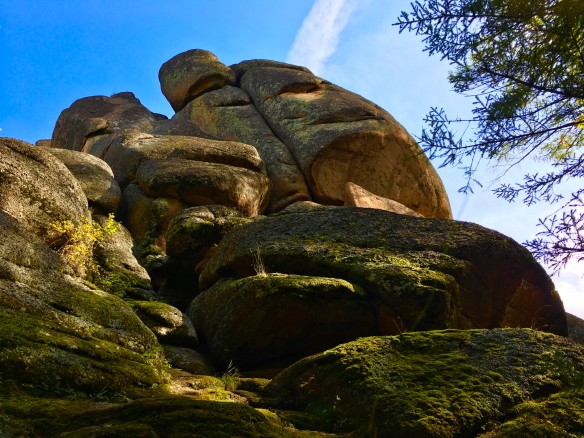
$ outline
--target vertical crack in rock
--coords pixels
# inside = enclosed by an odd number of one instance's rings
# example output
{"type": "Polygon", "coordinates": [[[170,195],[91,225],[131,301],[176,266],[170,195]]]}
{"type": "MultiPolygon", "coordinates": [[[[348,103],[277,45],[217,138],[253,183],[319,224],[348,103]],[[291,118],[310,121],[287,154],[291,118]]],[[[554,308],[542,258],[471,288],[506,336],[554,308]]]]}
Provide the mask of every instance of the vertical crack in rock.
{"type": "Polygon", "coordinates": [[[385,111],[362,97],[315,76],[307,69],[271,61],[246,61],[232,67],[236,73],[240,86],[249,96],[272,130],[291,152],[304,176],[316,202],[337,205],[342,204],[346,183],[352,182],[379,196],[394,200],[425,216],[451,218],[450,206],[446,192],[438,175],[420,148],[406,130],[385,111]]]}
{"type": "Polygon", "coordinates": [[[198,49],[181,53],[165,63],[160,70],[159,75],[162,90],[177,113],[169,123],[164,123],[163,128],[174,134],[189,134],[194,128],[200,135],[222,140],[229,140],[251,144],[257,149],[265,164],[267,173],[272,183],[271,199],[268,208],[269,212],[278,211],[296,201],[313,200],[304,177],[287,147],[277,137],[254,106],[246,93],[235,86],[237,82],[235,72],[220,62],[212,53],[198,49]]]}

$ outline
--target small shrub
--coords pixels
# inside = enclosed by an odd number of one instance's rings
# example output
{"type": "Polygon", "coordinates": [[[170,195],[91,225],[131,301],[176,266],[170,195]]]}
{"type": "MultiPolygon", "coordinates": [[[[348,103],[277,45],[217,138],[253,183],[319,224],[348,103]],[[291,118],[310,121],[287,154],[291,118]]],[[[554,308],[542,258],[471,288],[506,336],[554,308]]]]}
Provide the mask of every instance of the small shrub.
{"type": "Polygon", "coordinates": [[[220,378],[224,384],[226,390],[230,391],[234,391],[237,387],[239,385],[240,379],[239,369],[236,367],[232,361],[230,361],[226,369],[220,378]]]}
{"type": "Polygon", "coordinates": [[[102,244],[118,232],[120,224],[116,222],[113,214],[110,214],[107,221],[103,226],[89,218],[85,218],[81,223],[77,225],[68,220],[51,224],[51,229],[49,232],[48,239],[52,248],[56,250],[66,264],[70,266],[78,276],[85,276],[91,273],[98,272],[93,257],[93,252],[95,247],[102,244]]]}
{"type": "Polygon", "coordinates": [[[253,264],[254,271],[255,271],[257,276],[267,276],[267,270],[259,248],[259,246],[256,251],[252,254],[253,264]]]}

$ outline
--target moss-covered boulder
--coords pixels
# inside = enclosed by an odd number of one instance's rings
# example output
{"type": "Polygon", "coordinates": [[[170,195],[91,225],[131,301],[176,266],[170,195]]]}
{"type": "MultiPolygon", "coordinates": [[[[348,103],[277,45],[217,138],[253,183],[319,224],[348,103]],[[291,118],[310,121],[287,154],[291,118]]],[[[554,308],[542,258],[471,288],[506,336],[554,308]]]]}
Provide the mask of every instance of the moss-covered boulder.
{"type": "Polygon", "coordinates": [[[118,297],[89,286],[72,276],[73,272],[41,239],[31,234],[6,213],[0,212],[0,380],[13,380],[20,384],[58,393],[66,390],[96,393],[106,390],[123,394],[137,394],[144,388],[166,381],[164,358],[154,335],[140,320],[128,305],[118,297]]]}
{"type": "Polygon", "coordinates": [[[344,280],[330,278],[261,273],[261,266],[255,266],[261,274],[236,280],[224,279],[197,296],[190,305],[188,313],[206,343],[217,366],[224,368],[230,363],[242,369],[283,367],[303,357],[359,337],[379,333],[373,308],[367,301],[363,289],[344,280]]]}
{"type": "Polygon", "coordinates": [[[123,131],[117,135],[109,137],[105,140],[96,143],[88,152],[104,160],[112,168],[115,178],[123,191],[135,179],[137,170],[141,164],[150,160],[165,159],[177,159],[224,164],[250,170],[256,172],[263,172],[262,160],[253,146],[235,141],[221,141],[192,136],[172,135],[155,135],[133,131],[123,131]]]}
{"type": "Polygon", "coordinates": [[[302,409],[319,415],[329,422],[330,429],[342,432],[357,431],[358,436],[429,437],[475,436],[484,433],[488,436],[525,436],[536,431],[542,436],[571,436],[582,431],[584,400],[581,396],[584,383],[584,348],[561,337],[528,329],[458,330],[406,333],[398,336],[363,338],[300,361],[276,376],[265,388],[282,399],[284,407],[302,409]],[[562,410],[569,407],[575,410],[568,413],[562,410]],[[542,424],[543,419],[551,419],[548,424],[542,424]]]}
{"type": "Polygon", "coordinates": [[[339,278],[363,288],[368,300],[375,305],[377,321],[382,334],[395,334],[398,326],[400,331],[454,328],[534,327],[562,335],[567,334],[566,319],[562,303],[547,274],[526,249],[501,234],[474,224],[447,220],[420,218],[371,209],[329,207],[314,209],[296,209],[255,220],[229,233],[221,242],[200,277],[201,291],[223,278],[243,278],[255,275],[254,261],[259,255],[268,272],[339,278]]]}

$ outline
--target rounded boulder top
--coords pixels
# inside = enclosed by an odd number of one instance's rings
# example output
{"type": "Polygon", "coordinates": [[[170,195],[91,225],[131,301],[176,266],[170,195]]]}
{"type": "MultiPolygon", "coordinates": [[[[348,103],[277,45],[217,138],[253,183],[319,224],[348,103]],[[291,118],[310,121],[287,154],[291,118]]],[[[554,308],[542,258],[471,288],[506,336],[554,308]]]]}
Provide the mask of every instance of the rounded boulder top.
{"type": "Polygon", "coordinates": [[[177,113],[192,100],[205,92],[221,88],[226,85],[234,85],[236,81],[235,73],[228,67],[219,61],[217,57],[211,52],[199,49],[192,49],[175,56],[163,64],[159,71],[159,79],[162,92],[177,113]]]}

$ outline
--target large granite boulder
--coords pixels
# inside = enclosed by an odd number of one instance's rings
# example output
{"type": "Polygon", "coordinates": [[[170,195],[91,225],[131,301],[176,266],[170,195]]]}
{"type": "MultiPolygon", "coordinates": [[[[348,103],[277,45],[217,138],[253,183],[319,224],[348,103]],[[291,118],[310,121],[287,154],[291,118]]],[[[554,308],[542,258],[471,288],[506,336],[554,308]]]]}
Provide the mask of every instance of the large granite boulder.
{"type": "Polygon", "coordinates": [[[0,210],[9,214],[30,232],[44,239],[52,229],[52,225],[68,220],[77,225],[89,216],[88,203],[81,185],[62,162],[45,150],[22,141],[0,137],[0,210]]]}
{"type": "Polygon", "coordinates": [[[583,407],[584,348],[557,336],[527,329],[495,329],[487,330],[446,331],[407,333],[398,336],[364,338],[302,360],[275,377],[265,388],[283,402],[280,408],[306,410],[317,415],[336,433],[356,432],[357,436],[428,437],[478,436],[482,437],[553,436],[579,436],[584,425],[583,407]]]}
{"type": "Polygon", "coordinates": [[[51,146],[58,148],[85,151],[90,148],[92,143],[104,136],[125,130],[132,129],[142,132],[150,132],[155,126],[157,121],[166,117],[152,113],[130,92],[116,93],[110,97],[104,96],[93,96],[79,99],[61,113],[57,121],[52,135],[51,146]]]}
{"type": "MultiPolygon", "coordinates": [[[[352,324],[342,336],[346,340],[364,335],[395,334],[405,331],[456,328],[533,327],[564,335],[568,332],[562,303],[546,273],[525,248],[503,235],[470,223],[412,217],[378,210],[335,207],[314,209],[298,209],[255,220],[234,230],[222,240],[200,276],[200,287],[204,292],[194,300],[190,313],[200,336],[206,339],[221,361],[225,361],[227,353],[221,349],[227,344],[234,362],[244,364],[252,361],[260,348],[247,348],[250,341],[240,336],[227,340],[228,333],[240,333],[259,324],[263,326],[252,331],[265,334],[261,350],[290,362],[319,348],[313,345],[300,353],[297,339],[315,337],[319,323],[326,327],[328,323],[320,310],[326,295],[311,303],[317,292],[303,295],[289,287],[279,288],[271,276],[258,276],[258,259],[264,272],[342,279],[364,291],[358,307],[353,306],[353,319],[359,320],[363,305],[375,316],[375,324],[352,324]],[[293,313],[304,306],[313,309],[316,320],[296,328],[303,335],[291,335],[288,344],[279,338],[269,346],[271,334],[277,332],[277,325],[272,318],[284,307],[293,313]],[[259,317],[260,313],[250,311],[255,303],[267,317],[259,317]],[[235,283],[225,283],[225,278],[240,279],[235,283]],[[281,304],[297,301],[294,306],[281,304]]],[[[327,340],[320,345],[321,349],[332,347],[327,340]]]]}
{"type": "Polygon", "coordinates": [[[218,90],[210,91],[195,99],[173,117],[170,123],[174,129],[184,126],[194,126],[203,135],[226,140],[243,142],[255,146],[266,167],[267,174],[272,183],[272,191],[268,211],[276,212],[295,202],[304,201],[312,199],[304,177],[289,149],[272,131],[247,94],[241,89],[231,86],[227,86],[218,90]]]}
{"type": "Polygon", "coordinates": [[[215,55],[205,50],[193,49],[177,55],[163,64],[159,72],[159,78],[162,92],[175,111],[179,111],[191,100],[208,91],[220,88],[226,85],[231,85],[235,83],[235,75],[233,71],[219,61],[215,55]]]}
{"type": "Polygon", "coordinates": [[[240,86],[250,97],[271,128],[290,150],[306,179],[315,201],[327,204],[342,204],[345,184],[350,181],[380,196],[394,200],[427,217],[451,218],[449,201],[439,177],[425,155],[412,137],[391,115],[376,105],[357,95],[332,84],[303,70],[283,64],[249,61],[242,65],[234,67],[238,72],[240,86]]]}
{"type": "Polygon", "coordinates": [[[103,160],[89,154],[71,150],[48,147],[45,150],[60,160],[69,170],[79,182],[88,201],[90,207],[94,212],[101,213],[116,213],[121,197],[120,187],[114,178],[112,170],[103,160]]]}

